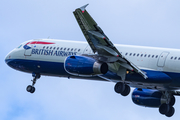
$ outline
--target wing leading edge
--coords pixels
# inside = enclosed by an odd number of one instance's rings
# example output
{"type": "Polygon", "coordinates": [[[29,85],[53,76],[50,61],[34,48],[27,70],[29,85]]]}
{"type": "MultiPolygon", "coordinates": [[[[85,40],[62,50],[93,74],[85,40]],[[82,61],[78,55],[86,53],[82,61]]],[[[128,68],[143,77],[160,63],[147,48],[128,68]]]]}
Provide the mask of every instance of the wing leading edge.
{"type": "Polygon", "coordinates": [[[104,33],[102,30],[94,20],[85,9],[88,5],[88,4],[80,8],[78,8],[73,12],[76,19],[86,39],[93,51],[93,52],[98,54],[97,56],[108,58],[106,60],[106,62],[118,62],[120,66],[118,71],[117,74],[117,75],[121,76],[121,77],[124,81],[125,79],[126,70],[130,70],[140,74],[142,76],[146,79],[148,78],[146,74],[135,65],[123,56],[117,49],[114,45],[104,33]]]}

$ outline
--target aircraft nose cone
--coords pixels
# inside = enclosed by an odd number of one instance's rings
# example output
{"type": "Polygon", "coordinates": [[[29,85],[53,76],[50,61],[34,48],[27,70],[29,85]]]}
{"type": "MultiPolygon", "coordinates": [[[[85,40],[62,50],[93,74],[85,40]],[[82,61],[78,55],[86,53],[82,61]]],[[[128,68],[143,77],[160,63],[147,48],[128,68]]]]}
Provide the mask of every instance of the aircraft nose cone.
{"type": "Polygon", "coordinates": [[[7,57],[6,55],[5,60],[6,64],[8,64],[8,66],[11,58],[10,52],[8,55],[7,53],[7,57]]]}
{"type": "Polygon", "coordinates": [[[6,55],[5,61],[8,66],[12,68],[17,69],[18,65],[15,60],[14,60],[12,55],[13,55],[11,51],[7,56],[6,55]]]}
{"type": "Polygon", "coordinates": [[[13,67],[14,65],[14,57],[15,51],[13,50],[7,54],[5,58],[5,61],[8,66],[13,67]]]}
{"type": "Polygon", "coordinates": [[[5,61],[8,66],[12,68],[17,70],[21,70],[22,68],[21,63],[17,58],[18,51],[17,50],[13,50],[8,54],[7,55],[5,58],[5,61]]]}

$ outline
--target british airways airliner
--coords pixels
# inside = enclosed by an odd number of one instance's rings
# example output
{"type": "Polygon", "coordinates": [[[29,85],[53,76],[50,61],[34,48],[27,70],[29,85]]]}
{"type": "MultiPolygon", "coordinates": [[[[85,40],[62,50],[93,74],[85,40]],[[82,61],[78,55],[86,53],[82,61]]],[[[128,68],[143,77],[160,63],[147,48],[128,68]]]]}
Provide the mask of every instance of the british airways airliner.
{"type": "Polygon", "coordinates": [[[163,115],[169,117],[173,116],[175,111],[174,107],[175,101],[175,96],[179,96],[180,94],[177,90],[180,89],[180,49],[173,49],[149,47],[136,46],[113,44],[108,38],[102,30],[93,19],[86,10],[87,5],[84,6],[77,9],[73,12],[76,19],[87,41],[88,42],[71,41],[65,40],[43,39],[36,39],[27,41],[23,43],[19,46],[13,50],[6,56],[5,61],[8,65],[14,69],[24,72],[31,73],[33,77],[32,84],[27,86],[26,90],[31,93],[35,93],[35,83],[42,75],[47,76],[55,76],[62,77],[83,79],[105,81],[114,82],[115,86],[114,88],[115,92],[123,96],[127,96],[130,92],[130,87],[135,88],[132,94],[132,100],[135,104],[143,106],[150,107],[159,108],[159,112],[163,115]]]}

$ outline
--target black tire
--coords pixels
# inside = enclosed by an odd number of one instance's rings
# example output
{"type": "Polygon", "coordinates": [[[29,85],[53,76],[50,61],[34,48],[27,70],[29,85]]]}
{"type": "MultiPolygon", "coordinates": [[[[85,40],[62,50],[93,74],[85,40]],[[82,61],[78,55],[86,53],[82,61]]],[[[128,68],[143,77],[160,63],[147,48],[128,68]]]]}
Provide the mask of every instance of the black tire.
{"type": "Polygon", "coordinates": [[[30,86],[29,84],[26,89],[28,91],[26,92],[31,92],[32,88],[31,84],[30,86]]]}
{"type": "Polygon", "coordinates": [[[171,106],[169,110],[165,115],[168,117],[172,117],[174,115],[175,111],[174,107],[171,106]]]}
{"type": "Polygon", "coordinates": [[[170,108],[171,107],[167,104],[163,103],[159,108],[159,112],[162,114],[164,114],[168,113],[168,112],[170,108]]]}
{"type": "Polygon", "coordinates": [[[125,87],[125,85],[123,83],[120,82],[116,83],[116,84],[114,88],[115,92],[120,94],[121,93],[124,91],[125,87]]]}
{"type": "Polygon", "coordinates": [[[174,106],[175,102],[175,97],[172,95],[169,105],[172,106],[174,106]]]}
{"type": "Polygon", "coordinates": [[[125,85],[125,89],[124,90],[121,94],[122,96],[126,96],[129,95],[130,91],[130,87],[127,85],[125,85]]]}
{"type": "Polygon", "coordinates": [[[35,91],[35,87],[32,87],[31,91],[30,92],[30,93],[34,93],[35,91]]]}

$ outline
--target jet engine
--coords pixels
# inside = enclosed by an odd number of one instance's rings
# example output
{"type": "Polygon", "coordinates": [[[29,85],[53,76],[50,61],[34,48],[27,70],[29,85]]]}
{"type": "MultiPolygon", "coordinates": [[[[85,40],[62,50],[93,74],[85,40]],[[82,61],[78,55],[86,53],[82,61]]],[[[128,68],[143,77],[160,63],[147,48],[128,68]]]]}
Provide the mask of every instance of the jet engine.
{"type": "Polygon", "coordinates": [[[166,102],[166,100],[162,99],[162,94],[161,92],[156,90],[142,89],[135,89],[132,94],[132,100],[135,104],[147,107],[159,107],[161,104],[166,102]]]}
{"type": "Polygon", "coordinates": [[[108,71],[108,67],[107,63],[97,61],[94,59],[89,57],[83,56],[69,56],[65,59],[64,66],[65,69],[69,74],[81,76],[86,76],[99,75],[106,74],[108,71]]]}

